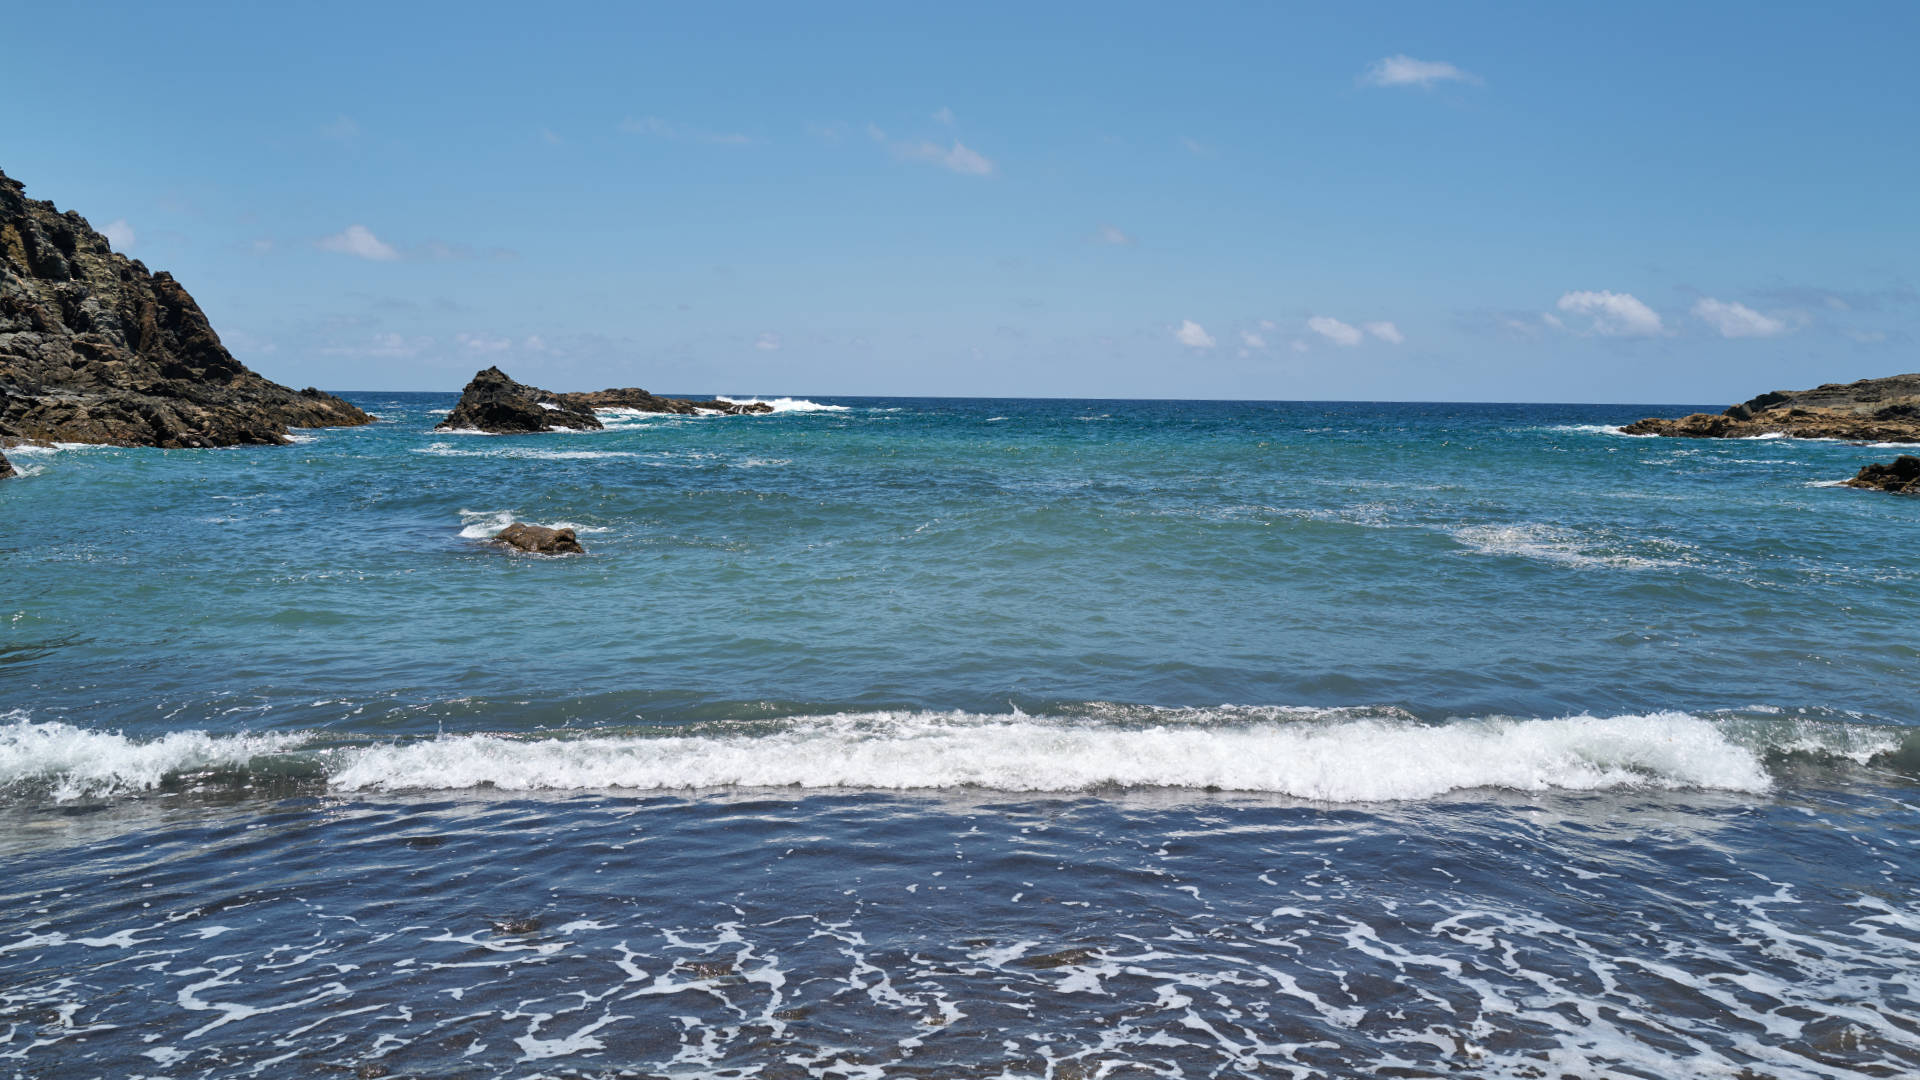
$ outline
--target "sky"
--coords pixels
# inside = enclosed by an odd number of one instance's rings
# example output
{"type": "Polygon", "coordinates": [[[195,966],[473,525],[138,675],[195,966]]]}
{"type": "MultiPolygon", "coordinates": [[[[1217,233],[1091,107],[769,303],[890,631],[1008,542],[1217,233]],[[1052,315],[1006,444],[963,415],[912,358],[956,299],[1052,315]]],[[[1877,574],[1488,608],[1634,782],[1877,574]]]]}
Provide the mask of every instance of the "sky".
{"type": "Polygon", "coordinates": [[[5,18],[10,45],[0,72],[0,169],[190,289],[236,357],[277,381],[340,390],[454,390],[485,365],[560,390],[636,385],[667,393],[1723,403],[1773,389],[1920,370],[1920,4],[1634,4],[870,4],[336,5],[17,5],[5,18]]]}

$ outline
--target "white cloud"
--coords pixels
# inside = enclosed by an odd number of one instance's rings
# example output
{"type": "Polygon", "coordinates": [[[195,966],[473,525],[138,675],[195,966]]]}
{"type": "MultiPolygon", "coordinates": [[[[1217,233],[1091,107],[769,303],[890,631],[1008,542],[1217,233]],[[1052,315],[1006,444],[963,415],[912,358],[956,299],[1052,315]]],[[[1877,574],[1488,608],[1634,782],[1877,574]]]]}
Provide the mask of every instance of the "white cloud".
{"type": "Polygon", "coordinates": [[[930,141],[894,144],[895,154],[905,159],[932,162],[959,174],[983,176],[993,174],[995,167],[992,161],[963,144],[956,139],[949,148],[930,141]]]}
{"type": "Polygon", "coordinates": [[[1713,327],[1725,338],[1767,337],[1785,332],[1788,328],[1784,321],[1763,314],[1737,302],[1726,302],[1711,298],[1701,298],[1692,309],[1693,314],[1713,327]]]}
{"type": "Polygon", "coordinates": [[[931,115],[933,119],[945,126],[952,126],[955,122],[955,117],[950,108],[943,107],[931,115]]]}
{"type": "Polygon", "coordinates": [[[1262,335],[1248,330],[1241,330],[1240,335],[1243,344],[1249,348],[1265,348],[1267,343],[1262,335]]]}
{"type": "Polygon", "coordinates": [[[1297,353],[1304,353],[1309,351],[1310,346],[1305,340],[1299,339],[1295,339],[1290,342],[1290,346],[1293,351],[1297,353]]]}
{"type": "Polygon", "coordinates": [[[1480,78],[1447,62],[1419,60],[1402,53],[1377,61],[1368,67],[1361,77],[1362,84],[1380,87],[1417,86],[1428,90],[1437,82],[1454,81],[1479,84],[1480,78]]]}
{"type": "Polygon", "coordinates": [[[99,231],[110,243],[114,250],[123,254],[131,251],[135,243],[135,232],[123,217],[103,226],[99,231]]]}
{"type": "Polygon", "coordinates": [[[1643,337],[1659,335],[1664,332],[1664,325],[1660,316],[1645,304],[1630,294],[1607,291],[1572,291],[1563,295],[1556,305],[1560,311],[1568,314],[1589,316],[1592,320],[1590,331],[1602,336],[1643,337]]]}
{"type": "Polygon", "coordinates": [[[1190,320],[1183,320],[1181,324],[1174,332],[1176,339],[1182,344],[1192,348],[1213,348],[1217,341],[1200,325],[1190,320]]]}
{"type": "Polygon", "coordinates": [[[1274,321],[1266,319],[1261,319],[1258,325],[1262,330],[1271,331],[1277,329],[1277,325],[1274,321]]]}
{"type": "Polygon", "coordinates": [[[549,128],[542,128],[539,133],[542,140],[551,145],[559,145],[565,142],[562,136],[549,128]]]}
{"type": "Polygon", "coordinates": [[[1210,152],[1208,147],[1194,138],[1183,136],[1178,139],[1179,145],[1190,153],[1199,156],[1207,156],[1210,152]]]}
{"type": "Polygon", "coordinates": [[[782,343],[778,334],[771,332],[761,333],[753,346],[757,349],[767,351],[774,351],[781,348],[782,343]]]}
{"type": "Polygon", "coordinates": [[[332,345],[320,347],[317,351],[323,355],[336,356],[403,359],[415,357],[433,346],[432,337],[408,338],[400,334],[388,332],[373,335],[366,344],[332,345]]]}
{"type": "Polygon", "coordinates": [[[1392,321],[1377,321],[1364,324],[1364,330],[1369,334],[1380,340],[1396,345],[1404,343],[1404,336],[1392,321]]]}
{"type": "Polygon", "coordinates": [[[483,333],[457,333],[454,341],[468,351],[477,354],[491,354],[507,352],[512,348],[512,341],[503,337],[489,337],[483,333]]]}
{"type": "Polygon", "coordinates": [[[1334,318],[1323,316],[1316,316],[1306,320],[1309,329],[1342,347],[1351,347],[1359,344],[1363,336],[1361,330],[1334,318]]]}
{"type": "Polygon", "coordinates": [[[391,261],[400,258],[399,252],[390,245],[382,241],[363,225],[354,224],[349,226],[341,233],[323,238],[316,243],[322,250],[354,256],[375,261],[391,261]]]}
{"type": "Polygon", "coordinates": [[[1109,224],[1101,224],[1096,233],[1096,239],[1102,243],[1119,246],[1126,246],[1134,243],[1134,239],[1116,226],[1109,224]]]}

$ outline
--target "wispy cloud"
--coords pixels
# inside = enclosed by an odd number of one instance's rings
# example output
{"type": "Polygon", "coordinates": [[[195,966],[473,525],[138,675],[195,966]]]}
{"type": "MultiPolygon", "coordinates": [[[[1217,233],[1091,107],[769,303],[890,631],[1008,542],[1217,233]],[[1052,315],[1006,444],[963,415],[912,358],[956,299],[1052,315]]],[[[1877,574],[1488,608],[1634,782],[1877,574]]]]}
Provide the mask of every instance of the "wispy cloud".
{"type": "Polygon", "coordinates": [[[1190,153],[1197,156],[1210,156],[1211,148],[1193,137],[1182,136],[1177,139],[1177,144],[1190,153]]]}
{"type": "Polygon", "coordinates": [[[1392,321],[1376,321],[1363,324],[1363,329],[1369,334],[1380,340],[1396,345],[1404,343],[1405,337],[1392,321]]]}
{"type": "Polygon", "coordinates": [[[1360,77],[1361,84],[1376,87],[1417,87],[1430,90],[1436,83],[1452,81],[1478,85],[1483,81],[1477,76],[1463,70],[1449,62],[1421,60],[1400,53],[1374,62],[1360,77]]]}
{"type": "Polygon", "coordinates": [[[346,141],[356,138],[360,133],[359,125],[350,117],[341,114],[334,120],[320,127],[320,134],[325,138],[341,141],[346,141]]]}
{"type": "Polygon", "coordinates": [[[1352,347],[1360,344],[1364,336],[1360,329],[1335,318],[1324,316],[1315,316],[1307,319],[1307,325],[1310,330],[1341,347],[1352,347]]]}
{"type": "Polygon", "coordinates": [[[115,251],[124,254],[132,250],[136,241],[135,232],[123,217],[104,226],[99,230],[108,240],[115,251]]]}
{"type": "Polygon", "coordinates": [[[755,349],[766,351],[778,351],[782,346],[782,341],[778,334],[771,332],[764,332],[759,335],[754,344],[755,349]]]}
{"type": "Polygon", "coordinates": [[[955,116],[951,109],[944,106],[931,115],[933,119],[944,126],[952,127],[955,123],[955,116]]]}
{"type": "Polygon", "coordinates": [[[325,237],[316,242],[318,247],[324,250],[375,261],[392,261],[401,258],[398,250],[381,240],[370,230],[359,224],[351,224],[341,233],[325,237]]]}
{"type": "MultiPolygon", "coordinates": [[[[1569,315],[1584,315],[1590,320],[1587,330],[1602,337],[1653,337],[1666,331],[1666,324],[1660,320],[1660,314],[1641,302],[1633,293],[1601,292],[1570,292],[1560,298],[1560,302],[1554,306],[1569,315]]],[[[1550,312],[1541,316],[1541,321],[1557,329],[1567,325],[1550,312]]]]}
{"type": "Polygon", "coordinates": [[[955,139],[949,146],[929,141],[892,143],[894,153],[904,159],[934,163],[958,174],[983,176],[992,175],[996,167],[991,160],[955,139]]]}
{"type": "Polygon", "coordinates": [[[1764,314],[1737,302],[1729,302],[1707,297],[1696,302],[1692,309],[1694,315],[1714,328],[1724,338],[1770,337],[1786,332],[1789,328],[1785,321],[1764,314]]]}
{"type": "Polygon", "coordinates": [[[1134,244],[1134,239],[1115,225],[1102,223],[1097,229],[1094,236],[1095,241],[1099,243],[1118,246],[1126,246],[1134,244]]]}
{"type": "MultiPolygon", "coordinates": [[[[480,250],[465,244],[431,240],[403,250],[381,239],[364,225],[352,224],[340,233],[324,237],[314,243],[322,250],[374,261],[450,261],[509,260],[519,257],[516,251],[498,247],[480,250]]],[[[260,251],[270,250],[270,241],[263,248],[256,242],[260,251]]]]}
{"type": "Polygon", "coordinates": [[[1265,348],[1267,343],[1264,337],[1260,334],[1250,330],[1242,330],[1239,335],[1244,346],[1248,348],[1265,348]]]}
{"type": "Polygon", "coordinates": [[[1215,347],[1217,341],[1201,325],[1190,320],[1183,320],[1179,327],[1175,329],[1174,335],[1181,344],[1191,348],[1208,349],[1215,347]]]}
{"type": "Polygon", "coordinates": [[[317,351],[323,355],[345,357],[408,359],[416,357],[433,346],[434,338],[422,336],[410,338],[398,333],[386,332],[372,335],[369,339],[359,342],[321,346],[317,351]]]}

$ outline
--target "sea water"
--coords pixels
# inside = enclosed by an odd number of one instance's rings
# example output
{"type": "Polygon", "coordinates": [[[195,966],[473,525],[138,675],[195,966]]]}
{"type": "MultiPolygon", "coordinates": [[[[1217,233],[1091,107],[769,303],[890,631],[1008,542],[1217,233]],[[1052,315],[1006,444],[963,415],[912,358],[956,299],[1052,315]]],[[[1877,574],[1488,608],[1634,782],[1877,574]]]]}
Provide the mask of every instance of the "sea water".
{"type": "Polygon", "coordinates": [[[500,437],[433,430],[453,395],[350,394],[377,424],[301,434],[293,446],[179,451],[68,446],[9,450],[23,476],[0,484],[0,1076],[865,1077],[1895,1077],[1920,1072],[1920,563],[1911,558],[1920,502],[1836,486],[1894,448],[1799,440],[1686,441],[1621,436],[1619,424],[1687,407],[788,398],[758,417],[603,414],[608,430],[500,437]],[[576,528],[587,556],[527,557],[486,542],[511,520],[576,528]]]}

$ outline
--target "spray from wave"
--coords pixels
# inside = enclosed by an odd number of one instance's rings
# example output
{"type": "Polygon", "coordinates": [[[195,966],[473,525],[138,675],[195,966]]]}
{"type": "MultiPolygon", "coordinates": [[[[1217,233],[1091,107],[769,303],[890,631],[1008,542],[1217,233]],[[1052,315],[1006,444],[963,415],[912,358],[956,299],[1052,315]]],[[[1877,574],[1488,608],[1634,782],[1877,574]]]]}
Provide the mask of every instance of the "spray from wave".
{"type": "Polygon", "coordinates": [[[1428,724],[1397,716],[1275,709],[1165,711],[1163,722],[937,712],[875,712],[564,737],[457,734],[407,741],[349,745],[312,736],[174,732],[153,741],[32,720],[17,712],[0,730],[0,789],[30,783],[59,800],[138,793],[194,771],[259,769],[269,776],[321,776],[327,789],[342,792],[496,789],[525,791],[769,788],[900,790],[976,789],[1009,792],[1066,793],[1133,788],[1216,790],[1270,794],[1334,803],[1423,800],[1473,788],[1517,791],[1706,790],[1764,794],[1775,784],[1768,763],[1790,755],[1896,765],[1912,752],[1905,730],[1779,720],[1709,720],[1683,713],[1544,719],[1487,718],[1428,724]]]}

